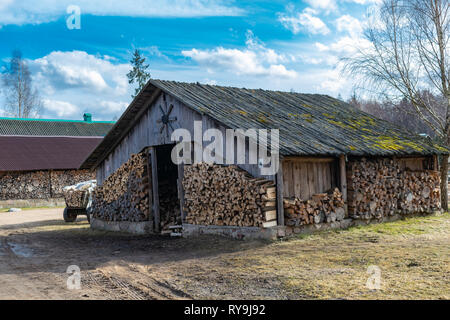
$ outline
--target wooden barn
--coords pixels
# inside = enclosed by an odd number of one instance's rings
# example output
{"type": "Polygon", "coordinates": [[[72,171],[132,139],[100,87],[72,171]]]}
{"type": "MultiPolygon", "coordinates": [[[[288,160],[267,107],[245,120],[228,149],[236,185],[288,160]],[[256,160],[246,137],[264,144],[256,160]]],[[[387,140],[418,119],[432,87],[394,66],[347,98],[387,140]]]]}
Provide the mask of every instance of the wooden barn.
{"type": "MultiPolygon", "coordinates": [[[[206,233],[221,233],[243,238],[299,232],[307,228],[344,227],[356,221],[385,220],[407,214],[431,212],[440,209],[438,156],[442,155],[447,162],[448,150],[428,139],[404,130],[388,122],[376,118],[330,96],[216,86],[156,80],[150,80],[99,145],[84,162],[80,168],[95,170],[99,186],[96,192],[93,208],[94,227],[143,232],[169,232],[182,224],[185,234],[206,233]],[[208,163],[204,162],[175,164],[171,160],[171,153],[175,144],[170,135],[177,129],[187,129],[195,147],[194,139],[198,128],[202,137],[207,129],[217,129],[225,139],[235,140],[236,136],[227,136],[227,129],[258,129],[279,130],[279,170],[273,174],[262,174],[259,150],[250,146],[251,135],[246,138],[245,159],[258,159],[257,163],[208,163]]],[[[242,150],[234,150],[233,159],[237,159],[242,150]]],[[[224,141],[224,155],[229,141],[224,141]]],[[[202,148],[211,142],[203,141],[202,148]]]]}
{"type": "Polygon", "coordinates": [[[0,118],[0,207],[35,206],[60,205],[64,204],[62,190],[65,186],[95,178],[89,170],[77,170],[82,162],[102,140],[114,123],[92,121],[91,114],[85,114],[84,119],[79,121],[65,120],[0,118]]]}

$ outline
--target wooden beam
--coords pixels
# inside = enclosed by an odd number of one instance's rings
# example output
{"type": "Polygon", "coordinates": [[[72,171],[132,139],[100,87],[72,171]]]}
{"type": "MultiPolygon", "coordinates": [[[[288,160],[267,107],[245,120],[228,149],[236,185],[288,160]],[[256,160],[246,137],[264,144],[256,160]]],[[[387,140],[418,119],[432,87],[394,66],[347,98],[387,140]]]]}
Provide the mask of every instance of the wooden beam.
{"type": "Polygon", "coordinates": [[[178,186],[178,195],[180,203],[180,213],[182,221],[183,224],[185,220],[185,216],[183,208],[184,204],[184,191],[183,187],[182,182],[184,175],[184,164],[179,164],[178,167],[178,178],[177,182],[178,186]]]}
{"type": "Polygon", "coordinates": [[[437,155],[433,155],[433,170],[438,171],[439,171],[438,157],[437,155]]]}
{"type": "Polygon", "coordinates": [[[150,147],[151,160],[152,176],[153,201],[154,224],[154,228],[156,233],[160,232],[160,218],[159,195],[158,183],[157,160],[157,156],[155,147],[150,147]]]}
{"type": "Polygon", "coordinates": [[[288,160],[294,162],[318,162],[322,163],[327,162],[331,162],[335,161],[335,158],[329,158],[311,157],[302,157],[290,156],[286,156],[288,157],[283,157],[284,160],[288,160]]]}
{"type": "Polygon", "coordinates": [[[153,215],[153,184],[151,160],[151,155],[150,148],[147,148],[146,152],[147,154],[147,164],[148,182],[149,188],[148,188],[149,208],[152,212],[149,215],[149,220],[153,220],[152,213],[153,215]]]}
{"type": "Polygon", "coordinates": [[[343,200],[345,204],[346,217],[347,215],[348,217],[348,212],[347,193],[347,187],[346,168],[346,156],[342,154],[339,158],[339,162],[340,184],[340,190],[342,194],[343,200]]]}
{"type": "Polygon", "coordinates": [[[285,224],[284,219],[284,215],[283,194],[283,170],[282,161],[280,161],[278,172],[277,172],[275,177],[276,179],[276,185],[277,207],[277,220],[278,226],[284,226],[285,224]]]}
{"type": "Polygon", "coordinates": [[[441,208],[448,212],[448,160],[449,156],[447,155],[443,155],[439,158],[441,158],[441,168],[442,172],[440,173],[441,179],[441,208]]]}

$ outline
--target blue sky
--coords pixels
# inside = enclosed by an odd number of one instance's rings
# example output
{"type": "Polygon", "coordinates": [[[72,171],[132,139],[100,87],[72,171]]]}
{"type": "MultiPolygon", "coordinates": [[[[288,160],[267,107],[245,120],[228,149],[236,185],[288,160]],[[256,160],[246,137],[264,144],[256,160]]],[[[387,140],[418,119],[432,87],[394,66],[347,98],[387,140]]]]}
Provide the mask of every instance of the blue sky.
{"type": "MultiPolygon", "coordinates": [[[[95,120],[110,120],[120,115],[131,100],[133,89],[127,82],[126,74],[130,68],[129,61],[134,48],[140,49],[146,58],[153,78],[245,87],[328,94],[334,96],[348,97],[354,84],[341,73],[338,59],[352,54],[357,46],[366,44],[362,36],[367,11],[379,0],[236,1],[214,0],[109,1],[81,0],[77,1],[53,0],[30,1],[0,0],[0,59],[4,63],[15,49],[20,49],[27,60],[33,75],[34,83],[40,91],[44,106],[41,117],[50,118],[80,119],[83,112],[92,112],[95,120]],[[66,12],[68,5],[77,5],[81,11],[81,29],[68,30],[66,20],[71,15],[66,12]]],[[[0,115],[9,116],[0,108],[0,115]]]]}

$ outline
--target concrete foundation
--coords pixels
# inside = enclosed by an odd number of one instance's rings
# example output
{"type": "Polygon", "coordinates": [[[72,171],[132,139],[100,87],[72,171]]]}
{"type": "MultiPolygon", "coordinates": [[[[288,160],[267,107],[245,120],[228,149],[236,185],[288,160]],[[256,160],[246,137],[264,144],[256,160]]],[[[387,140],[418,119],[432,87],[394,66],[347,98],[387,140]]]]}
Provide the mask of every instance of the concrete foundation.
{"type": "Polygon", "coordinates": [[[213,235],[224,236],[230,238],[244,240],[255,240],[259,239],[268,240],[273,240],[298,234],[311,234],[317,232],[340,229],[346,229],[350,227],[367,225],[371,224],[391,222],[411,217],[416,217],[425,216],[433,214],[441,214],[440,210],[433,213],[426,213],[402,215],[397,214],[392,216],[384,217],[380,219],[362,220],[357,220],[349,218],[339,221],[328,223],[314,224],[299,226],[279,226],[271,228],[246,227],[228,226],[209,226],[201,225],[183,224],[183,237],[187,238],[202,235],[213,235]]]}
{"type": "Polygon", "coordinates": [[[105,221],[101,220],[91,217],[90,227],[93,229],[100,230],[110,231],[123,232],[142,235],[145,234],[149,234],[153,233],[153,222],[151,221],[136,222],[120,221],[105,221]]]}
{"type": "MultiPolygon", "coordinates": [[[[234,239],[245,240],[273,240],[298,234],[311,234],[316,232],[340,229],[346,229],[350,227],[389,222],[411,217],[427,216],[433,214],[441,214],[440,210],[433,213],[426,213],[402,215],[397,214],[379,219],[363,220],[357,220],[349,218],[339,221],[328,223],[314,224],[299,226],[278,226],[270,228],[249,227],[227,226],[223,226],[183,224],[183,229],[182,236],[186,238],[204,235],[213,235],[222,236],[234,239]]],[[[136,222],[120,221],[104,221],[91,217],[91,229],[121,232],[136,234],[154,234],[153,221],[136,222]]]]}
{"type": "Polygon", "coordinates": [[[183,224],[183,237],[192,237],[202,235],[216,235],[223,236],[235,239],[246,240],[254,240],[258,239],[269,240],[274,240],[279,236],[280,228],[282,233],[284,232],[284,227],[261,228],[257,227],[248,227],[226,226],[207,226],[203,225],[183,224]]]}
{"type": "Polygon", "coordinates": [[[442,211],[437,211],[432,213],[422,213],[402,215],[398,214],[391,216],[384,217],[380,219],[361,220],[348,218],[341,221],[337,221],[329,223],[314,224],[299,226],[287,226],[285,230],[285,236],[289,236],[295,234],[311,234],[316,232],[339,229],[346,229],[350,227],[381,223],[386,223],[395,221],[407,218],[415,217],[426,216],[434,214],[440,214],[442,211]]]}

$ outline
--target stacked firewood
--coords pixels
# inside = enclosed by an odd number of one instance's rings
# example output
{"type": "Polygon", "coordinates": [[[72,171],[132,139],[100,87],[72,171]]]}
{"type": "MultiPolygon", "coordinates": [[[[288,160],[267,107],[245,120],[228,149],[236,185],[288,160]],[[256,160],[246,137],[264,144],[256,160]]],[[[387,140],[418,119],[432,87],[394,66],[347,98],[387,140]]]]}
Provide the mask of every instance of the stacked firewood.
{"type": "Polygon", "coordinates": [[[428,212],[440,209],[440,173],[436,171],[428,170],[420,172],[410,171],[406,171],[402,173],[401,178],[403,181],[403,191],[398,202],[399,208],[402,214],[428,212]]]}
{"type": "Polygon", "coordinates": [[[179,200],[178,195],[177,185],[166,180],[161,180],[158,186],[160,198],[159,196],[160,218],[161,230],[170,230],[169,226],[177,225],[181,224],[180,209],[180,204],[179,200]]]}
{"type": "Polygon", "coordinates": [[[72,190],[65,192],[65,201],[67,206],[73,208],[82,208],[86,202],[86,196],[87,192],[85,191],[72,190]]]}
{"type": "Polygon", "coordinates": [[[410,171],[402,168],[399,162],[393,159],[386,158],[369,160],[364,158],[360,160],[349,162],[347,166],[348,198],[348,203],[349,215],[354,218],[367,219],[387,217],[399,213],[428,212],[440,208],[439,191],[439,184],[440,182],[439,173],[431,170],[419,171],[410,171]]]}
{"type": "Polygon", "coordinates": [[[81,182],[95,179],[95,173],[89,170],[66,170],[64,171],[51,171],[51,182],[50,180],[52,197],[64,197],[64,193],[63,190],[65,186],[74,185],[81,182]]]}
{"type": "Polygon", "coordinates": [[[136,222],[148,220],[150,216],[149,199],[149,182],[147,170],[147,156],[143,153],[138,154],[133,154],[129,160],[125,163],[103,182],[103,185],[96,188],[93,197],[92,212],[94,217],[106,221],[129,221],[136,222]]]}
{"type": "Polygon", "coordinates": [[[79,184],[64,187],[63,191],[65,200],[67,207],[74,208],[86,208],[88,204],[89,198],[96,186],[96,180],[89,180],[91,181],[86,181],[78,183],[79,184]]]}
{"type": "Polygon", "coordinates": [[[92,172],[85,170],[54,170],[50,171],[15,172],[0,173],[0,200],[25,199],[38,199],[61,198],[64,196],[62,191],[65,186],[75,184],[84,181],[94,179],[94,175],[92,172]]]}
{"type": "Polygon", "coordinates": [[[345,216],[345,207],[342,195],[338,188],[336,188],[328,193],[314,194],[311,199],[306,200],[302,200],[298,198],[289,199],[285,198],[284,201],[284,211],[286,219],[286,224],[289,226],[297,226],[311,224],[327,223],[344,220],[345,216]]]}
{"type": "Polygon", "coordinates": [[[185,203],[184,210],[186,214],[186,221],[191,224],[228,226],[248,226],[269,227],[276,226],[276,194],[274,182],[261,178],[255,178],[245,171],[234,165],[228,166],[200,163],[185,167],[184,178],[182,183],[185,191],[185,203]]]}

